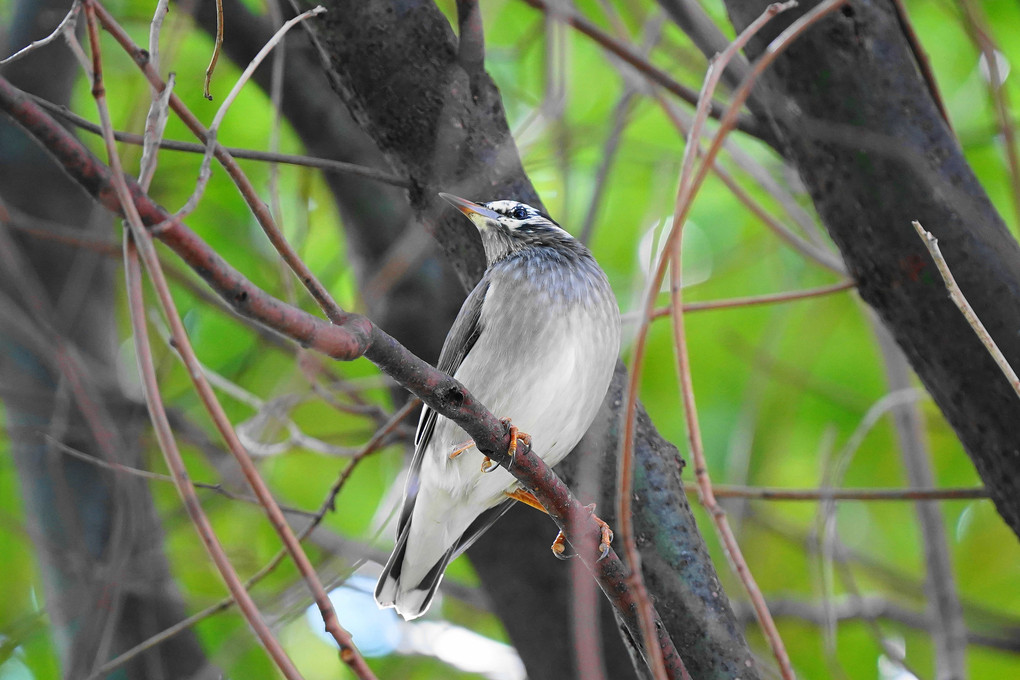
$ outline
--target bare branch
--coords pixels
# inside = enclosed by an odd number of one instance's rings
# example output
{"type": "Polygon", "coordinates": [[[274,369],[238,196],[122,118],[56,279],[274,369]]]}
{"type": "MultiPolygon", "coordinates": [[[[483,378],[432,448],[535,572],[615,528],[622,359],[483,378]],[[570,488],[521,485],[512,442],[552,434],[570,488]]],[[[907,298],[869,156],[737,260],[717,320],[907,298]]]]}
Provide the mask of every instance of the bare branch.
{"type": "Polygon", "coordinates": [[[812,502],[842,500],[865,501],[930,501],[984,499],[989,497],[988,491],[983,487],[959,488],[866,489],[836,488],[827,487],[816,489],[791,489],[772,487],[756,487],[725,485],[712,485],[716,498],[735,498],[780,501],[807,501],[812,502]]]}
{"type": "MultiPolygon", "coordinates": [[[[924,551],[925,589],[929,596],[927,606],[933,623],[931,627],[937,672],[940,677],[966,678],[966,630],[952,566],[952,561],[943,518],[939,507],[919,502],[915,507],[924,551]]],[[[910,484],[916,487],[931,487],[935,485],[935,476],[932,469],[931,454],[924,435],[924,417],[917,401],[896,405],[892,412],[899,447],[910,484]]],[[[911,372],[906,358],[889,333],[872,314],[872,322],[882,356],[888,385],[891,391],[904,390],[911,386],[911,372]]]]}
{"type": "Polygon", "coordinates": [[[222,4],[222,0],[215,0],[217,22],[215,35],[213,52],[206,70],[203,90],[203,94],[206,99],[211,101],[213,98],[210,91],[211,83],[211,79],[220,54],[223,42],[224,24],[224,16],[222,4]]]}
{"type": "MultiPolygon", "coordinates": [[[[698,93],[673,79],[669,74],[655,66],[639,54],[635,53],[631,47],[612,37],[583,17],[572,13],[557,13],[565,21],[582,33],[586,35],[624,61],[653,82],[689,104],[696,105],[698,101],[698,93]]],[[[735,119],[736,127],[741,131],[767,142],[771,137],[768,133],[756,120],[738,115],[735,119]]],[[[552,11],[546,0],[525,0],[528,4],[547,13],[552,11]]],[[[714,118],[721,118],[724,110],[721,104],[712,101],[709,114],[714,118]]]]}
{"type": "MultiPolygon", "coordinates": [[[[410,188],[410,183],[407,179],[369,167],[341,161],[302,155],[252,150],[236,147],[224,147],[225,151],[235,158],[277,163],[316,168],[328,173],[348,174],[363,177],[402,188],[410,188]]],[[[68,121],[82,129],[95,134],[103,134],[99,126],[65,108],[33,95],[29,95],[42,107],[51,113],[68,121]]],[[[205,144],[172,140],[160,140],[158,148],[178,151],[203,154],[206,148],[205,144]]],[[[114,131],[115,140],[125,143],[139,145],[144,144],[144,136],[120,131],[114,131]]]]}
{"type": "Polygon", "coordinates": [[[301,676],[269,629],[237,575],[202,509],[179,452],[164,409],[148,341],[141,284],[141,267],[131,234],[144,239],[150,238],[142,225],[140,216],[132,201],[117,155],[105,98],[97,23],[92,0],[87,0],[84,6],[92,55],[92,92],[98,108],[113,176],[113,191],[124,210],[131,229],[125,231],[125,271],[137,361],[145,390],[146,400],[157,437],[185,507],[225,583],[271,658],[288,680],[299,680],[301,676]]]}
{"type": "Polygon", "coordinates": [[[1020,398],[1020,379],[978,317],[957,284],[949,267],[939,248],[937,239],[929,232],[925,230],[919,222],[913,221],[913,226],[929,251],[944,281],[951,299],[961,312],[965,318],[1006,378],[1016,394],[1020,398]]]}
{"type": "MultiPolygon", "coordinates": [[[[680,268],[679,250],[683,225],[695,195],[710,169],[726,135],[733,126],[739,109],[746,100],[754,82],[764,69],[808,27],[843,4],[843,0],[823,3],[796,21],[773,42],[765,53],[753,66],[722,118],[719,130],[713,139],[699,169],[693,173],[695,151],[706,111],[703,104],[699,108],[690,132],[681,173],[672,226],[666,238],[662,257],[645,293],[642,321],[635,346],[633,368],[628,392],[623,453],[621,460],[620,515],[629,505],[629,480],[625,474],[633,444],[634,406],[653,305],[665,273],[667,263],[672,262],[673,279],[671,285],[674,331],[689,439],[695,459],[695,469],[702,501],[712,514],[732,562],[753,601],[761,623],[785,678],[793,678],[793,672],[787,655],[760,591],[752,578],[724,515],[716,508],[699,435],[683,327],[681,291],[676,273],[680,268]]],[[[780,5],[770,5],[766,12],[748,26],[729,50],[711,63],[703,88],[704,103],[717,82],[726,63],[726,55],[735,53],[765,22],[779,11],[780,5]]]]}
{"type": "MultiPolygon", "coordinates": [[[[548,466],[534,453],[519,451],[511,466],[507,451],[511,440],[504,425],[469,394],[458,382],[414,356],[366,318],[346,313],[335,323],[328,323],[275,299],[248,281],[179,220],[168,219],[168,214],[140,190],[136,183],[124,178],[131,193],[131,210],[137,209],[144,224],[163,224],[156,236],[192,266],[234,310],[334,359],[351,360],[363,355],[442,415],[458,423],[476,443],[478,450],[508,470],[541,501],[574,546],[586,544],[584,540],[600,533],[587,508],[579,503],[548,466]]],[[[120,212],[111,170],[102,165],[85,147],[16,88],[0,76],[0,108],[13,117],[54,156],[74,179],[109,209],[120,212]]],[[[594,562],[594,548],[585,561],[632,631],[638,632],[633,595],[626,585],[626,569],[612,550],[607,558],[594,562]]],[[[658,647],[663,648],[673,678],[681,678],[680,661],[663,625],[656,625],[658,647]]]]}
{"type": "Polygon", "coordinates": [[[49,44],[60,38],[67,40],[69,35],[73,37],[77,27],[77,21],[81,8],[81,0],[75,0],[66,15],[48,36],[33,42],[0,61],[1,66],[21,59],[37,49],[49,44]]]}

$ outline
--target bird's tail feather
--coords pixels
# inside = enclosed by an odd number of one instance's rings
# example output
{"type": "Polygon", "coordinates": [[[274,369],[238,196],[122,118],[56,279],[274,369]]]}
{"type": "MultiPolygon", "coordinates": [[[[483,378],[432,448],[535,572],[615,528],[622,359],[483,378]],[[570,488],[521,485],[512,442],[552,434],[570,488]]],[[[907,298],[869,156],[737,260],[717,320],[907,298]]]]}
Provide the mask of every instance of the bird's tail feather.
{"type": "Polygon", "coordinates": [[[375,592],[375,599],[380,607],[393,607],[406,620],[411,620],[419,617],[427,611],[437,590],[449,561],[453,558],[455,551],[453,547],[445,553],[417,584],[402,583],[402,571],[406,555],[407,543],[411,523],[409,521],[400,533],[395,547],[380,576],[375,592]]]}

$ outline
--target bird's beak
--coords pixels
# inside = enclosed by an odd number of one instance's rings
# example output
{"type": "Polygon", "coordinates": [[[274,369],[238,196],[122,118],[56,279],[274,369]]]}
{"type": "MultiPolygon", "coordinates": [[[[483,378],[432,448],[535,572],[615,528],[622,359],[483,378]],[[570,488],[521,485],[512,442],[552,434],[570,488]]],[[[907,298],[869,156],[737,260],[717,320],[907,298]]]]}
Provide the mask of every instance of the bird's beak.
{"type": "Polygon", "coordinates": [[[500,215],[497,213],[483,206],[451,194],[443,193],[439,193],[440,197],[447,201],[455,207],[471,220],[479,230],[487,229],[491,223],[498,223],[500,215]]]}

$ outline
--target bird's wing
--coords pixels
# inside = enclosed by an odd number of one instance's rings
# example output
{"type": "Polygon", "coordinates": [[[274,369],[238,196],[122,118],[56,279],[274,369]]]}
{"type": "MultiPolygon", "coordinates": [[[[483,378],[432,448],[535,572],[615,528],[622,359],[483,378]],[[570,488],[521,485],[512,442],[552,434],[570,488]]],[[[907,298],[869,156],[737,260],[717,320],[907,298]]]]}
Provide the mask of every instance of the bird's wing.
{"type": "MultiPolygon", "coordinates": [[[[477,341],[483,329],[480,319],[484,299],[489,287],[489,277],[485,276],[475,287],[464,302],[444,343],[437,366],[439,370],[449,375],[453,375],[463,362],[468,353],[477,341]]],[[[399,536],[409,519],[419,487],[419,477],[424,455],[434,430],[438,413],[424,405],[415,436],[415,451],[408,474],[403,505],[398,523],[399,536]]]]}
{"type": "Polygon", "coordinates": [[[513,506],[518,502],[512,498],[508,498],[497,505],[482,512],[472,523],[459,539],[451,555],[451,560],[464,552],[493,524],[513,506]]]}

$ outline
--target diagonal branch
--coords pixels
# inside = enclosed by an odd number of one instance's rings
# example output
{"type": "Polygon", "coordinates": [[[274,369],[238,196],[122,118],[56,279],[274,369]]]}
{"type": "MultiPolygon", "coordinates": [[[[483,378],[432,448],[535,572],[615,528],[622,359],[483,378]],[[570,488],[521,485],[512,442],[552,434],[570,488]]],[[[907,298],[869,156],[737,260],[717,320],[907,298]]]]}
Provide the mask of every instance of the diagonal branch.
{"type": "MultiPolygon", "coordinates": [[[[160,224],[159,232],[153,233],[191,266],[235,311],[334,359],[351,360],[364,356],[439,413],[459,424],[476,443],[478,450],[508,470],[540,500],[574,546],[582,546],[599,531],[587,508],[580,503],[551,469],[534,452],[520,452],[511,460],[507,452],[511,440],[505,426],[458,382],[419,359],[367,319],[355,314],[343,314],[333,325],[284,303],[258,288],[224,260],[194,232],[155,203],[129,178],[123,179],[131,193],[130,205],[137,209],[141,222],[148,226],[160,224]]],[[[113,172],[18,89],[0,76],[0,108],[26,129],[85,190],[109,209],[122,214],[115,187],[113,172]]],[[[613,551],[604,559],[595,561],[596,550],[578,551],[612,601],[635,640],[641,641],[632,591],[626,586],[627,570],[613,551]]],[[[671,678],[681,678],[681,661],[662,623],[655,614],[657,640],[671,678]]]]}

